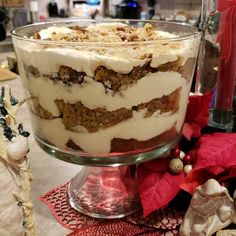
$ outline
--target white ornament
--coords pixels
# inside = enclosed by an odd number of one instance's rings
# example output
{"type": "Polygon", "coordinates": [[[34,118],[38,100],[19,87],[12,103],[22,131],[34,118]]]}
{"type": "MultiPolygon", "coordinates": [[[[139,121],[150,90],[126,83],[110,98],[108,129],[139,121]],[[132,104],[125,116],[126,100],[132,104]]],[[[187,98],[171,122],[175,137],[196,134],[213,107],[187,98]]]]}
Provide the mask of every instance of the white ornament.
{"type": "Polygon", "coordinates": [[[236,212],[234,205],[234,200],[230,196],[227,189],[219,184],[216,180],[210,179],[204,184],[198,187],[197,187],[196,191],[193,196],[189,207],[184,218],[184,220],[180,228],[180,236],[210,236],[217,232],[217,231],[226,227],[232,223],[235,216],[236,212]]]}
{"type": "Polygon", "coordinates": [[[184,173],[187,174],[192,170],[192,165],[188,164],[189,165],[185,165],[184,168],[184,173]]]}
{"type": "Polygon", "coordinates": [[[184,159],[185,155],[186,154],[182,151],[180,151],[180,153],[179,157],[182,161],[184,159]]]}
{"type": "Polygon", "coordinates": [[[24,159],[27,154],[28,150],[29,150],[27,138],[20,135],[16,137],[13,137],[11,141],[7,144],[8,156],[13,160],[20,160],[24,159]]]}

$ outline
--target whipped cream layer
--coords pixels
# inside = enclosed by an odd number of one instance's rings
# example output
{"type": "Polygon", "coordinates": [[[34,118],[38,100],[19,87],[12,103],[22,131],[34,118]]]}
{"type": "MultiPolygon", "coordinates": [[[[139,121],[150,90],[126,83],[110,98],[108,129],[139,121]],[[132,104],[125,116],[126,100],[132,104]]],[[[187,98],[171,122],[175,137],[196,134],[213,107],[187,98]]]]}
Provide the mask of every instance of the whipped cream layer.
{"type": "Polygon", "coordinates": [[[193,40],[188,39],[185,43],[179,45],[179,48],[175,49],[167,48],[172,45],[163,46],[152,44],[154,45],[139,46],[138,50],[134,47],[122,45],[118,47],[112,46],[114,48],[106,48],[102,47],[97,49],[106,51],[106,54],[99,54],[99,52],[89,50],[85,48],[61,48],[60,45],[57,47],[44,48],[37,45],[29,46],[24,44],[16,49],[20,55],[26,66],[33,65],[37,68],[44,74],[53,73],[57,72],[59,67],[62,65],[68,66],[79,72],[85,72],[89,76],[94,76],[94,73],[97,67],[104,66],[119,73],[128,74],[134,67],[141,66],[147,62],[147,59],[139,59],[144,55],[152,55],[150,66],[154,68],[169,62],[173,62],[180,59],[180,65],[184,65],[188,58],[196,57],[196,45],[193,40]]]}
{"type": "Polygon", "coordinates": [[[133,118],[122,122],[118,124],[105,129],[102,129],[97,132],[90,133],[84,130],[84,128],[78,127],[82,132],[77,133],[66,130],[60,118],[52,120],[44,120],[32,114],[33,127],[38,135],[42,138],[47,140],[54,145],[60,148],[66,149],[65,145],[70,138],[73,141],[82,148],[85,152],[90,153],[109,153],[111,149],[111,140],[114,138],[118,138],[125,139],[134,138],[140,141],[144,141],[156,136],[172,128],[175,124],[178,118],[177,114],[169,115],[171,114],[164,114],[160,115],[158,111],[150,117],[144,119],[145,111],[139,112],[133,112],[133,118]]]}
{"type": "MultiPolygon", "coordinates": [[[[81,42],[65,41],[59,37],[60,41],[33,43],[20,42],[20,45],[16,49],[26,65],[33,65],[45,74],[58,72],[59,66],[63,65],[68,66],[79,72],[84,72],[89,76],[94,76],[94,72],[98,66],[104,66],[119,73],[129,73],[135,66],[142,66],[145,62],[150,61],[152,67],[157,67],[168,62],[172,62],[178,59],[183,66],[189,57],[196,57],[198,45],[198,40],[193,36],[183,40],[172,40],[177,35],[162,31],[153,31],[154,35],[150,38],[154,41],[146,42],[121,42],[114,36],[116,41],[112,45],[110,41],[103,44],[88,42],[89,44],[82,45],[81,42]],[[145,58],[145,55],[152,55],[150,59],[145,58]]],[[[41,39],[50,39],[58,35],[68,36],[72,34],[76,31],[66,27],[50,27],[39,32],[41,39]]],[[[86,29],[91,35],[95,31],[96,35],[103,34],[116,27],[127,26],[126,24],[99,24],[88,27],[86,29]]],[[[135,33],[138,34],[139,30],[135,33]]]]}
{"type": "Polygon", "coordinates": [[[64,101],[72,104],[78,101],[82,101],[87,107],[104,107],[111,110],[117,109],[121,107],[131,108],[133,106],[145,101],[149,101],[154,98],[158,98],[169,94],[178,88],[181,88],[180,93],[180,98],[179,109],[175,114],[168,113],[160,114],[160,111],[155,112],[151,117],[145,117],[146,109],[139,112],[133,112],[133,117],[116,125],[91,133],[87,131],[84,127],[78,126],[77,129],[78,132],[73,132],[66,130],[61,118],[50,120],[45,120],[32,114],[33,125],[38,135],[42,138],[49,141],[57,147],[64,148],[68,140],[72,140],[87,153],[109,153],[111,149],[111,141],[115,138],[128,139],[133,138],[139,141],[144,141],[153,138],[174,127],[180,133],[185,115],[187,105],[190,82],[180,76],[180,74],[175,72],[159,72],[157,73],[152,73],[142,79],[135,85],[130,87],[121,94],[119,93],[113,95],[106,93],[104,88],[101,84],[91,80],[91,84],[81,85],[74,85],[66,89],[64,84],[60,82],[56,83],[46,78],[32,78],[27,82],[32,95],[37,97],[42,107],[54,115],[59,115],[59,111],[55,103],[55,99],[63,99],[64,101]]]}
{"type": "MultiPolygon", "coordinates": [[[[31,42],[22,42],[18,46],[15,42],[15,49],[21,60],[19,67],[24,85],[32,97],[36,98],[42,108],[53,115],[55,119],[43,119],[32,113],[32,123],[37,135],[43,139],[60,148],[66,148],[66,144],[70,139],[87,153],[109,153],[111,149],[111,143],[113,139],[134,139],[138,141],[145,141],[161,135],[174,127],[178,133],[181,132],[186,110],[191,81],[191,76],[184,78],[181,72],[168,70],[161,72],[151,72],[119,91],[109,92],[103,84],[94,79],[96,69],[101,66],[120,74],[127,74],[146,63],[150,63],[150,67],[156,68],[167,63],[177,61],[180,67],[184,65],[189,58],[196,58],[199,41],[194,36],[183,40],[173,40],[176,35],[161,31],[155,31],[153,41],[147,42],[135,42],[131,44],[124,42],[117,42],[113,44],[97,45],[90,42],[86,45],[64,41],[68,37],[73,36],[75,32],[71,29],[64,27],[56,27],[43,30],[39,32],[41,39],[49,39],[55,37],[61,37],[61,41],[37,43],[31,42]],[[85,128],[78,125],[75,132],[66,129],[57,106],[54,100],[62,100],[66,103],[73,104],[80,102],[87,108],[92,109],[100,108],[112,111],[122,108],[131,109],[140,104],[144,104],[172,93],[178,89],[180,90],[178,111],[162,113],[159,109],[149,117],[145,115],[148,110],[132,111],[132,117],[112,126],[100,129],[95,132],[90,132],[85,128]],[[50,79],[50,75],[58,72],[60,66],[67,66],[78,72],[86,73],[83,83],[67,85],[60,81],[50,79]],[[41,73],[36,76],[26,71],[28,66],[33,66],[41,73]],[[166,39],[160,42],[156,39],[166,39]]],[[[105,34],[117,27],[127,27],[123,24],[100,24],[85,28],[93,35],[105,34]]],[[[140,31],[143,38],[147,32],[140,31]]]]}
{"type": "Polygon", "coordinates": [[[102,83],[99,83],[88,77],[85,78],[85,83],[81,85],[80,84],[76,84],[67,87],[60,81],[56,83],[48,78],[41,77],[35,78],[31,75],[24,79],[24,84],[33,97],[37,97],[40,104],[44,109],[48,111],[54,116],[59,116],[60,113],[54,101],[61,98],[64,102],[73,104],[79,101],[81,101],[83,105],[91,109],[98,108],[104,108],[109,111],[115,110],[121,108],[125,108],[130,109],[134,106],[151,101],[153,99],[162,97],[162,96],[170,94],[180,87],[183,91],[188,89],[189,80],[188,82],[178,72],[158,72],[156,73],[151,73],[138,80],[136,84],[129,87],[125,90],[114,94],[106,92],[106,90],[102,83]]]}

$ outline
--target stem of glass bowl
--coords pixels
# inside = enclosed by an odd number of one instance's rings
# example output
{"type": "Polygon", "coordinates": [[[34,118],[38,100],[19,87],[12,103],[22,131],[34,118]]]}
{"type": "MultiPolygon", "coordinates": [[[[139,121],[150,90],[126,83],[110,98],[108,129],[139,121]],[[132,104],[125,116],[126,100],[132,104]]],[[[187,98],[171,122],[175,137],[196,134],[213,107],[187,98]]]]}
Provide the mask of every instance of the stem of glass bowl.
{"type": "Polygon", "coordinates": [[[137,188],[135,170],[135,165],[131,166],[107,167],[85,167],[73,178],[71,180],[68,187],[68,196],[70,205],[78,211],[89,216],[97,218],[108,219],[122,218],[123,217],[131,214],[139,210],[141,207],[138,195],[137,188]]]}

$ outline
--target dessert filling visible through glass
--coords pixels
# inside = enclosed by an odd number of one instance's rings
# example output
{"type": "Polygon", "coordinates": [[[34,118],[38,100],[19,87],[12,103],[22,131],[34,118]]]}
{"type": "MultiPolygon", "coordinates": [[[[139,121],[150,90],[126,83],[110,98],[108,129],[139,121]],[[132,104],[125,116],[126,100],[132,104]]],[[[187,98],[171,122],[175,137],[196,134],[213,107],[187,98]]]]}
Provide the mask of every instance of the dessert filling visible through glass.
{"type": "Polygon", "coordinates": [[[15,46],[16,52],[22,58],[19,67],[24,85],[32,99],[29,101],[34,129],[39,136],[51,144],[64,149],[80,150],[89,153],[127,152],[136,149],[143,149],[154,148],[174,140],[181,131],[185,115],[190,87],[197,51],[198,40],[191,36],[180,40],[173,40],[177,35],[155,29],[149,24],[139,28],[121,23],[101,23],[91,25],[87,27],[77,27],[52,26],[35,33],[29,37],[35,40],[22,42],[15,46]]]}

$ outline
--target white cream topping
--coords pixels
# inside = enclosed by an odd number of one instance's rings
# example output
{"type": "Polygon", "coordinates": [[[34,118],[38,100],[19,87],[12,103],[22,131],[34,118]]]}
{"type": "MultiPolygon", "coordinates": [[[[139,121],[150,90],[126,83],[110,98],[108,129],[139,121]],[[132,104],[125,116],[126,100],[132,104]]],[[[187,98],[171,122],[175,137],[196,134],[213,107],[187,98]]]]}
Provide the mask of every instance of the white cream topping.
{"type": "Polygon", "coordinates": [[[115,23],[106,23],[92,24],[87,27],[87,30],[92,31],[105,31],[110,30],[114,28],[120,27],[124,27],[128,25],[126,24],[117,22],[115,23]]]}
{"type": "Polygon", "coordinates": [[[148,59],[141,60],[139,56],[146,54],[152,54],[151,67],[157,67],[168,62],[172,62],[180,58],[180,62],[183,66],[189,57],[196,57],[197,52],[195,39],[189,39],[182,43],[180,48],[167,48],[164,46],[152,44],[140,47],[140,50],[139,50],[123,45],[119,47],[109,48],[97,48],[103,50],[103,49],[108,51],[104,54],[100,54],[95,51],[84,48],[79,50],[72,48],[61,48],[60,46],[51,48],[42,48],[37,45],[21,45],[16,49],[21,56],[23,62],[27,65],[32,65],[40,70],[42,73],[47,74],[57,72],[60,65],[63,65],[71,67],[75,70],[80,72],[84,72],[89,76],[94,76],[95,69],[99,66],[104,66],[108,69],[124,74],[131,72],[134,67],[141,66],[146,63],[148,59]]]}
{"type": "Polygon", "coordinates": [[[133,112],[133,118],[129,119],[118,124],[105,129],[102,129],[98,131],[93,133],[83,132],[77,133],[66,130],[63,123],[61,119],[49,120],[44,120],[32,114],[33,127],[40,136],[48,140],[56,146],[61,148],[65,148],[65,143],[70,139],[80,146],[85,152],[92,153],[109,153],[111,146],[111,140],[114,138],[119,138],[126,139],[133,138],[142,141],[147,140],[156,136],[172,128],[175,124],[179,116],[183,116],[183,114],[176,113],[172,115],[167,113],[160,115],[159,112],[154,113],[152,117],[144,118],[145,112],[144,110],[139,112],[133,112]]]}
{"type": "Polygon", "coordinates": [[[28,144],[27,138],[24,137],[20,135],[20,136],[13,137],[11,141],[7,144],[8,156],[13,160],[18,161],[16,160],[21,160],[26,156],[29,149],[28,144]]]}
{"type": "Polygon", "coordinates": [[[46,29],[44,29],[39,32],[41,40],[42,39],[48,39],[52,37],[50,36],[54,33],[57,33],[68,34],[72,32],[74,30],[69,29],[71,28],[65,27],[55,27],[51,26],[53,27],[49,27],[46,29]]]}
{"type": "Polygon", "coordinates": [[[168,95],[177,89],[182,87],[182,90],[186,90],[189,82],[182,78],[180,74],[176,72],[158,72],[156,73],[150,73],[122,92],[118,92],[113,95],[109,93],[106,93],[104,86],[90,78],[86,77],[86,83],[81,85],[77,84],[67,87],[61,82],[56,83],[49,79],[41,78],[24,78],[24,82],[26,85],[28,90],[31,92],[32,96],[37,97],[39,102],[42,107],[50,112],[55,116],[61,115],[54,101],[61,98],[64,102],[73,103],[80,101],[87,107],[91,109],[97,108],[99,107],[104,108],[110,111],[118,109],[122,107],[130,109],[134,106],[144,103],[150,102],[153,99],[162,97],[164,95],[168,95]]]}
{"type": "Polygon", "coordinates": [[[95,71],[98,66],[102,65],[109,69],[111,69],[120,73],[128,73],[136,66],[142,65],[146,62],[143,60],[134,59],[132,60],[128,60],[124,58],[115,57],[111,57],[103,55],[100,55],[95,52],[89,51],[81,51],[70,48],[48,48],[43,50],[37,49],[28,48],[20,52],[23,61],[28,65],[32,65],[40,70],[43,74],[50,74],[58,71],[59,66],[63,65],[71,67],[75,70],[81,72],[85,72],[89,76],[93,76],[95,71]]]}
{"type": "MultiPolygon", "coordinates": [[[[46,47],[37,43],[26,43],[22,42],[18,46],[17,50],[26,65],[32,65],[38,68],[41,72],[45,74],[57,72],[60,65],[63,65],[71,67],[75,70],[84,72],[89,76],[93,76],[97,67],[101,65],[117,72],[127,74],[136,66],[142,66],[149,59],[140,59],[141,56],[145,54],[152,54],[151,63],[151,67],[157,67],[168,62],[172,62],[180,58],[181,64],[183,65],[189,57],[196,57],[198,45],[199,42],[194,37],[190,37],[184,40],[162,41],[154,41],[147,44],[139,42],[133,46],[126,43],[108,46],[97,46],[93,44],[85,46],[77,46],[76,43],[62,46],[63,42],[58,46],[56,41],[51,48],[46,47]]],[[[53,32],[67,34],[74,31],[66,27],[50,27],[40,31],[40,34],[43,39],[50,38],[53,32]]],[[[124,26],[125,24],[113,23],[115,24],[102,24],[92,25],[87,28],[91,31],[96,30],[100,31],[104,30],[105,31],[118,26],[124,26]]],[[[162,38],[171,38],[176,37],[176,35],[162,31],[157,31],[157,34],[162,38]]]]}
{"type": "Polygon", "coordinates": [[[153,57],[150,65],[151,67],[155,68],[161,65],[169,62],[173,62],[177,60],[178,58],[179,57],[175,54],[166,53],[168,54],[163,54],[157,55],[153,57]]]}

